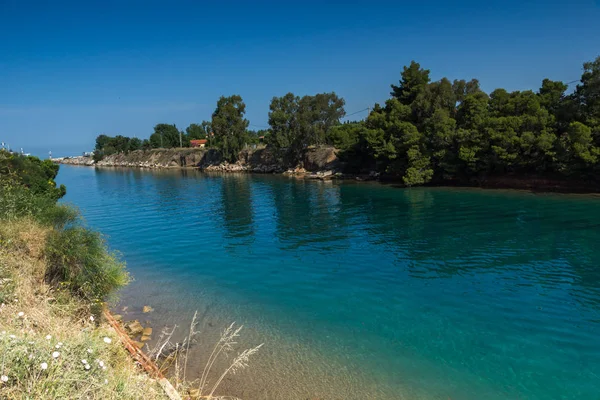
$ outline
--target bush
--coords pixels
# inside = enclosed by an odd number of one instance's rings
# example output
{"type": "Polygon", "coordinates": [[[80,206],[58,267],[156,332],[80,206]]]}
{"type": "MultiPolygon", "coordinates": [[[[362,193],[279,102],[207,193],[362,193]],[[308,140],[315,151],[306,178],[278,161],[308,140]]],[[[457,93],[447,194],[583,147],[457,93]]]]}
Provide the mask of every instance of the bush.
{"type": "Polygon", "coordinates": [[[39,194],[26,187],[19,184],[13,179],[5,178],[0,180],[0,220],[12,220],[25,217],[31,217],[46,226],[51,226],[61,229],[70,223],[74,223],[78,218],[78,214],[76,210],[69,206],[58,204],[53,196],[46,194],[39,194]]]}
{"type": "Polygon", "coordinates": [[[92,157],[94,161],[96,163],[100,161],[104,158],[104,151],[99,150],[95,150],[97,151],[94,151],[93,157],[92,157]]]}
{"type": "Polygon", "coordinates": [[[30,189],[33,193],[46,196],[51,198],[57,200],[65,195],[66,189],[64,185],[57,187],[54,180],[57,174],[59,169],[58,165],[49,160],[40,160],[38,157],[17,155],[0,149],[0,175],[5,179],[9,179],[30,189]]]}
{"type": "Polygon", "coordinates": [[[48,263],[48,268],[46,274],[46,280],[50,283],[57,284],[62,281],[69,287],[74,294],[89,300],[100,300],[105,298],[115,290],[129,283],[129,276],[125,269],[125,265],[115,254],[108,251],[104,240],[100,234],[79,226],[74,226],[61,230],[52,230],[47,239],[45,253],[48,263]]]}

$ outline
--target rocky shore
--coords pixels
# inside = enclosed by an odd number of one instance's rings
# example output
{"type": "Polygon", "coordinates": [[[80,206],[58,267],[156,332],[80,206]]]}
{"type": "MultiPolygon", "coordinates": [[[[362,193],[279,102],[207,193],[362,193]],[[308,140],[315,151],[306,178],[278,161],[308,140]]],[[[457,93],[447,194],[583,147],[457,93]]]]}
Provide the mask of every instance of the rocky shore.
{"type": "Polygon", "coordinates": [[[155,149],[145,151],[141,150],[110,155],[97,162],[92,157],[86,156],[56,158],[52,160],[60,164],[103,167],[118,167],[158,169],[165,168],[198,168],[204,171],[215,172],[277,173],[319,179],[329,179],[341,176],[341,164],[338,159],[336,150],[330,147],[308,149],[301,163],[294,167],[287,165],[266,148],[241,151],[238,163],[229,163],[222,160],[219,153],[212,149],[155,149]]]}

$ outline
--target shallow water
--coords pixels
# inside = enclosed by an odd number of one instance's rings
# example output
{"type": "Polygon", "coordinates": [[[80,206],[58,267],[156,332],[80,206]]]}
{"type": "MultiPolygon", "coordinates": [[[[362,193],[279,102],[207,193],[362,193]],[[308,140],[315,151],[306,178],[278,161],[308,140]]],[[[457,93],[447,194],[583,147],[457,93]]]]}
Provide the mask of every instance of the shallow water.
{"type": "Polygon", "coordinates": [[[201,336],[194,348],[189,374],[196,374],[218,332],[231,321],[245,324],[242,346],[266,343],[248,369],[226,380],[221,392],[249,399],[600,399],[600,198],[588,196],[539,195],[523,192],[433,188],[401,189],[373,183],[314,182],[275,176],[245,175],[209,175],[190,170],[152,171],[61,166],[58,181],[67,185],[67,201],[79,206],[89,225],[108,235],[110,246],[121,251],[136,281],[121,293],[121,303],[130,306],[127,317],[148,320],[158,332],[161,326],[188,325],[195,310],[199,310],[201,336]],[[138,313],[145,303],[155,308],[153,314],[138,313]]]}

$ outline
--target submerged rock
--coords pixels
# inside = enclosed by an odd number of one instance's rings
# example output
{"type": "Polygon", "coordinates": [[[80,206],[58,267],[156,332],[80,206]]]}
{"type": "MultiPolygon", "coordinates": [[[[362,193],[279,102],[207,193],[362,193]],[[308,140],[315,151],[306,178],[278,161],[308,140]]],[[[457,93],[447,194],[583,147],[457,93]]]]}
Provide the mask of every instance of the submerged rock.
{"type": "Polygon", "coordinates": [[[133,336],[138,335],[142,333],[144,329],[143,327],[137,319],[126,324],[125,327],[129,334],[133,336]]]}
{"type": "Polygon", "coordinates": [[[150,336],[152,335],[152,331],[153,331],[151,327],[147,327],[143,329],[142,335],[146,336],[150,336]]]}
{"type": "Polygon", "coordinates": [[[143,308],[143,313],[149,313],[155,310],[151,307],[147,305],[146,304],[143,308]]]}
{"type": "Polygon", "coordinates": [[[139,341],[133,341],[133,343],[137,348],[141,349],[143,348],[145,344],[143,342],[139,341]]]}

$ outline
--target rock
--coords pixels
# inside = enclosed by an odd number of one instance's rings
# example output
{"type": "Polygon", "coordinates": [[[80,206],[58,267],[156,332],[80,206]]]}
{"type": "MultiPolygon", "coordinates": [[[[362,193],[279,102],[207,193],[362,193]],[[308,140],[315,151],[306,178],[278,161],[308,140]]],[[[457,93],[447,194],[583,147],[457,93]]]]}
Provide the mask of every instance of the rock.
{"type": "Polygon", "coordinates": [[[151,338],[150,336],[146,335],[142,335],[141,339],[140,340],[141,342],[145,342],[150,340],[151,338]]]}
{"type": "Polygon", "coordinates": [[[113,317],[116,321],[121,322],[122,322],[123,318],[122,315],[116,314],[114,314],[113,317]]]}
{"type": "Polygon", "coordinates": [[[133,343],[138,349],[142,349],[143,348],[145,344],[143,342],[139,341],[133,341],[133,343]]]}
{"type": "Polygon", "coordinates": [[[142,333],[144,329],[140,322],[136,320],[130,322],[125,325],[126,330],[128,331],[130,335],[134,336],[138,335],[142,333]]]}
{"type": "Polygon", "coordinates": [[[143,308],[143,313],[149,313],[151,312],[155,310],[151,307],[146,305],[143,308]]]}
{"type": "Polygon", "coordinates": [[[150,336],[152,335],[152,331],[153,331],[151,327],[147,327],[143,329],[142,335],[146,336],[150,336]]]}

